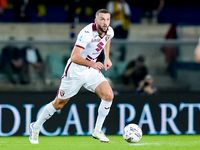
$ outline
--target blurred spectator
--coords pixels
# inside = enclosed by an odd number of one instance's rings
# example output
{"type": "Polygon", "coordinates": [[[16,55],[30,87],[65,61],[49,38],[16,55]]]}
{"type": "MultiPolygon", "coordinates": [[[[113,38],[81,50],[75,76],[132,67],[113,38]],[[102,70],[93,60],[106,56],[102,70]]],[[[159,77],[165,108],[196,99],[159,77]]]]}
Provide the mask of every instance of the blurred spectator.
{"type": "Polygon", "coordinates": [[[15,21],[18,22],[29,22],[30,20],[30,15],[31,7],[35,6],[34,5],[35,0],[34,2],[34,0],[14,0],[13,3],[13,7],[14,5],[13,9],[15,14],[15,21]]]}
{"type": "Polygon", "coordinates": [[[1,21],[4,10],[7,6],[7,0],[0,0],[0,21],[1,21]]]}
{"type": "Polygon", "coordinates": [[[81,20],[81,19],[85,17],[81,16],[83,15],[83,10],[85,6],[84,5],[85,0],[76,0],[72,1],[66,1],[66,3],[65,8],[67,13],[66,22],[70,23],[70,38],[72,38],[72,39],[76,37],[76,28],[78,24],[81,20]]]}
{"type": "Polygon", "coordinates": [[[149,22],[157,23],[155,22],[157,22],[157,18],[159,14],[163,8],[165,4],[165,0],[140,0],[142,9],[143,11],[143,17],[147,18],[149,22]]]}
{"type": "Polygon", "coordinates": [[[144,79],[145,75],[146,76],[148,72],[148,70],[145,63],[145,58],[143,56],[139,56],[136,60],[132,60],[128,65],[125,70],[122,76],[122,77],[124,84],[134,85],[132,86],[137,87],[138,87],[139,82],[144,79]]]}
{"type": "MultiPolygon", "coordinates": [[[[168,74],[169,72],[170,77],[174,79],[178,78],[177,77],[176,70],[176,60],[178,56],[179,52],[179,49],[177,45],[172,43],[168,44],[164,44],[166,45],[162,46],[161,50],[164,54],[165,56],[165,60],[167,64],[167,68],[166,70],[168,74]]],[[[165,38],[168,39],[176,39],[178,38],[177,34],[176,25],[172,24],[170,27],[170,28],[165,38]]]]}
{"type": "Polygon", "coordinates": [[[27,45],[23,48],[22,49],[22,50],[24,61],[29,67],[29,76],[31,80],[32,84],[35,80],[35,74],[38,73],[42,78],[45,84],[47,81],[48,83],[47,78],[47,71],[46,66],[43,62],[41,55],[38,49],[34,46],[33,41],[34,43],[34,39],[31,37],[29,37],[28,40],[28,45],[27,45]]]}
{"type": "Polygon", "coordinates": [[[144,79],[145,80],[142,80],[136,90],[136,93],[139,95],[149,95],[156,94],[157,92],[157,88],[153,86],[153,79],[151,75],[146,75],[144,79]]]}
{"type": "MultiPolygon", "coordinates": [[[[110,0],[107,5],[107,9],[111,15],[111,26],[113,27],[115,35],[114,34],[114,38],[119,39],[127,39],[128,37],[130,26],[131,22],[130,21],[131,12],[129,4],[124,0],[110,0]]],[[[124,44],[121,44],[120,50],[119,48],[121,54],[119,60],[124,62],[126,53],[126,48],[124,44]]]]}
{"type": "Polygon", "coordinates": [[[4,71],[6,73],[8,78],[10,82],[14,84],[18,83],[25,84],[29,83],[29,79],[27,75],[28,73],[28,67],[23,61],[23,59],[21,51],[16,47],[15,42],[15,38],[14,37],[10,37],[9,40],[8,45],[2,49],[1,58],[1,65],[3,69],[3,73],[4,71]]]}
{"type": "Polygon", "coordinates": [[[46,11],[46,6],[44,2],[44,0],[41,0],[37,3],[36,1],[37,9],[37,16],[38,18],[37,19],[41,22],[45,22],[45,17],[47,12],[46,11]]]}
{"type": "Polygon", "coordinates": [[[126,38],[128,37],[128,33],[130,26],[130,20],[131,12],[129,4],[124,0],[111,0],[113,1],[109,1],[107,5],[107,9],[111,14],[111,26],[113,27],[115,34],[115,38],[126,38]]]}

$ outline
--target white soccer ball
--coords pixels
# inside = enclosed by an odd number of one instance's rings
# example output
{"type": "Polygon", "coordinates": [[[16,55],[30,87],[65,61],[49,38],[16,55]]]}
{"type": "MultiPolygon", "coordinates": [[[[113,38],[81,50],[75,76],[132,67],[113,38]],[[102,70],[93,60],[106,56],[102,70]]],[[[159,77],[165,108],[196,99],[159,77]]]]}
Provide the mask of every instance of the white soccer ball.
{"type": "Polygon", "coordinates": [[[142,131],[140,127],[136,124],[128,124],[124,129],[123,133],[123,137],[126,141],[131,143],[135,142],[139,142],[141,140],[142,136],[142,131]]]}

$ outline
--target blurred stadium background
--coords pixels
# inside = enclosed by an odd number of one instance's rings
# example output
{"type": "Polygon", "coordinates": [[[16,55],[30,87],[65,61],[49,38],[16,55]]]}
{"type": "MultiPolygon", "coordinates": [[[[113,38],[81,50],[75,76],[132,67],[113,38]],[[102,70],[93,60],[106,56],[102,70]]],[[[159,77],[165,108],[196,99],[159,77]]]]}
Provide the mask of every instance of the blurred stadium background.
{"type": "MultiPolygon", "coordinates": [[[[198,91],[200,90],[200,86],[198,78],[200,74],[199,69],[199,65],[195,63],[194,56],[194,50],[198,42],[200,32],[199,27],[200,3],[195,1],[186,2],[167,0],[164,7],[158,17],[157,23],[148,23],[142,15],[142,9],[138,0],[127,1],[130,5],[132,13],[131,18],[131,27],[128,39],[119,41],[113,40],[111,47],[111,57],[114,65],[112,69],[106,73],[106,76],[112,80],[116,88],[121,88],[118,90],[130,90],[121,83],[120,76],[124,69],[126,64],[131,60],[136,58],[140,55],[144,55],[146,58],[146,63],[150,73],[154,78],[154,85],[161,91],[171,90],[198,91]],[[167,65],[165,61],[165,57],[161,50],[162,47],[167,44],[175,44],[179,50],[179,54],[177,60],[182,64],[176,68],[177,78],[176,80],[173,79],[165,72],[167,65]],[[119,53],[114,51],[122,44],[126,44],[127,52],[124,64],[118,62],[119,53]],[[174,39],[166,40],[165,36],[169,30],[172,24],[176,26],[178,38],[174,39]]],[[[50,76],[52,81],[56,80],[54,83],[56,87],[59,82],[55,79],[59,79],[61,75],[65,64],[65,60],[69,57],[75,39],[70,36],[73,31],[76,35],[81,29],[83,27],[94,20],[94,14],[98,8],[106,8],[107,1],[101,1],[100,5],[96,7],[95,2],[86,1],[78,1],[81,3],[62,1],[64,0],[52,1],[29,1],[28,16],[28,21],[16,21],[15,8],[17,4],[17,0],[7,0],[8,3],[1,17],[0,27],[0,50],[6,45],[9,37],[12,36],[16,37],[16,43],[18,47],[25,46],[27,37],[34,37],[35,41],[35,45],[41,52],[43,59],[47,60],[48,56],[56,53],[58,62],[60,67],[56,67],[50,66],[51,72],[50,76]],[[70,14],[69,6],[74,6],[75,12],[79,18],[75,29],[71,29],[71,23],[67,19],[70,14]],[[81,7],[78,5],[82,4],[81,7]]],[[[0,77],[1,86],[6,82],[5,76],[1,72],[0,77]]],[[[43,90],[49,89],[48,87],[39,88],[43,90]]],[[[9,85],[8,91],[13,86],[9,85]]],[[[50,88],[55,87],[51,85],[50,88]]]]}
{"type": "MultiPolygon", "coordinates": [[[[188,1],[175,0],[166,0],[165,5],[158,17],[157,23],[151,23],[142,16],[142,9],[140,5],[140,0],[126,0],[130,5],[132,14],[131,17],[131,27],[128,39],[124,40],[119,40],[113,39],[111,45],[111,59],[113,62],[113,67],[108,71],[103,73],[112,81],[113,88],[120,93],[130,93],[134,94],[134,90],[123,84],[120,77],[125,68],[125,67],[130,60],[135,59],[140,55],[146,56],[146,64],[149,70],[149,74],[153,76],[154,80],[154,84],[158,89],[160,98],[168,93],[179,94],[179,96],[175,96],[180,103],[184,93],[195,93],[196,97],[193,97],[195,103],[199,104],[198,101],[200,89],[200,64],[196,63],[194,57],[194,51],[199,41],[200,29],[200,2],[192,0],[188,1]],[[162,51],[162,47],[167,45],[168,46],[172,45],[178,47],[178,53],[177,64],[175,71],[177,78],[175,79],[166,73],[167,64],[165,61],[165,56],[162,51]],[[118,58],[120,53],[115,51],[123,44],[126,46],[127,51],[124,62],[120,62],[118,58]],[[166,35],[172,25],[176,25],[177,35],[177,39],[165,39],[166,35]]],[[[4,94],[10,95],[19,93],[15,100],[20,100],[20,94],[22,93],[31,91],[30,96],[34,96],[34,92],[48,92],[56,94],[66,61],[69,57],[76,38],[71,37],[72,33],[76,35],[86,24],[93,22],[95,12],[100,8],[105,8],[108,1],[102,0],[96,4],[96,1],[80,0],[80,6],[76,5],[76,1],[54,0],[30,0],[28,17],[28,21],[17,21],[15,17],[15,7],[17,4],[18,0],[7,0],[8,3],[4,11],[0,17],[0,52],[7,43],[10,36],[16,37],[16,43],[19,48],[24,46],[27,42],[28,37],[34,37],[34,45],[38,48],[42,55],[42,56],[49,68],[50,72],[49,76],[50,84],[43,84],[36,75],[37,83],[33,85],[12,85],[7,79],[4,73],[0,72],[0,103],[5,104],[8,97],[4,94]],[[72,29],[71,22],[66,19],[70,14],[70,9],[72,5],[78,17],[75,28],[72,29]],[[2,99],[1,97],[1,93],[4,93],[2,99]]],[[[173,96],[170,96],[171,99],[170,104],[174,102],[173,96]]],[[[156,97],[148,98],[147,99],[152,100],[156,97]]],[[[37,94],[37,99],[41,99],[40,98],[37,94]]],[[[136,95],[133,99],[137,99],[136,95]]],[[[185,104],[188,100],[184,100],[185,104]]],[[[84,92],[86,90],[80,89],[84,92]]]]}

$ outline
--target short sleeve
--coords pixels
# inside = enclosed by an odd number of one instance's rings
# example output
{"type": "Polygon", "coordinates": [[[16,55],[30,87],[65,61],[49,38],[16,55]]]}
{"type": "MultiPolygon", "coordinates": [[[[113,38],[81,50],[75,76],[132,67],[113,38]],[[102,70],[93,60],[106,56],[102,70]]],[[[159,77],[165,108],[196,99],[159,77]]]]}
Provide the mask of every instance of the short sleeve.
{"type": "Polygon", "coordinates": [[[109,33],[111,36],[112,39],[114,36],[114,32],[113,28],[109,26],[109,33]]]}
{"type": "Polygon", "coordinates": [[[83,30],[78,34],[77,39],[75,45],[77,45],[83,48],[84,48],[88,45],[87,44],[91,42],[92,37],[90,33],[90,32],[87,31],[87,30],[83,30]]]}

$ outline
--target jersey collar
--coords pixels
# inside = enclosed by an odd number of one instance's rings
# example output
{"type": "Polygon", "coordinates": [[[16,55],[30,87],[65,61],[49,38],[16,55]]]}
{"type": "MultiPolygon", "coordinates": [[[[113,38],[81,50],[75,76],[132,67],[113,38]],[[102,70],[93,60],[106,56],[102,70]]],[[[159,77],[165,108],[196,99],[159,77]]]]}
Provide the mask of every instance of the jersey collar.
{"type": "Polygon", "coordinates": [[[92,26],[93,31],[97,31],[96,24],[95,22],[92,26]]]}

